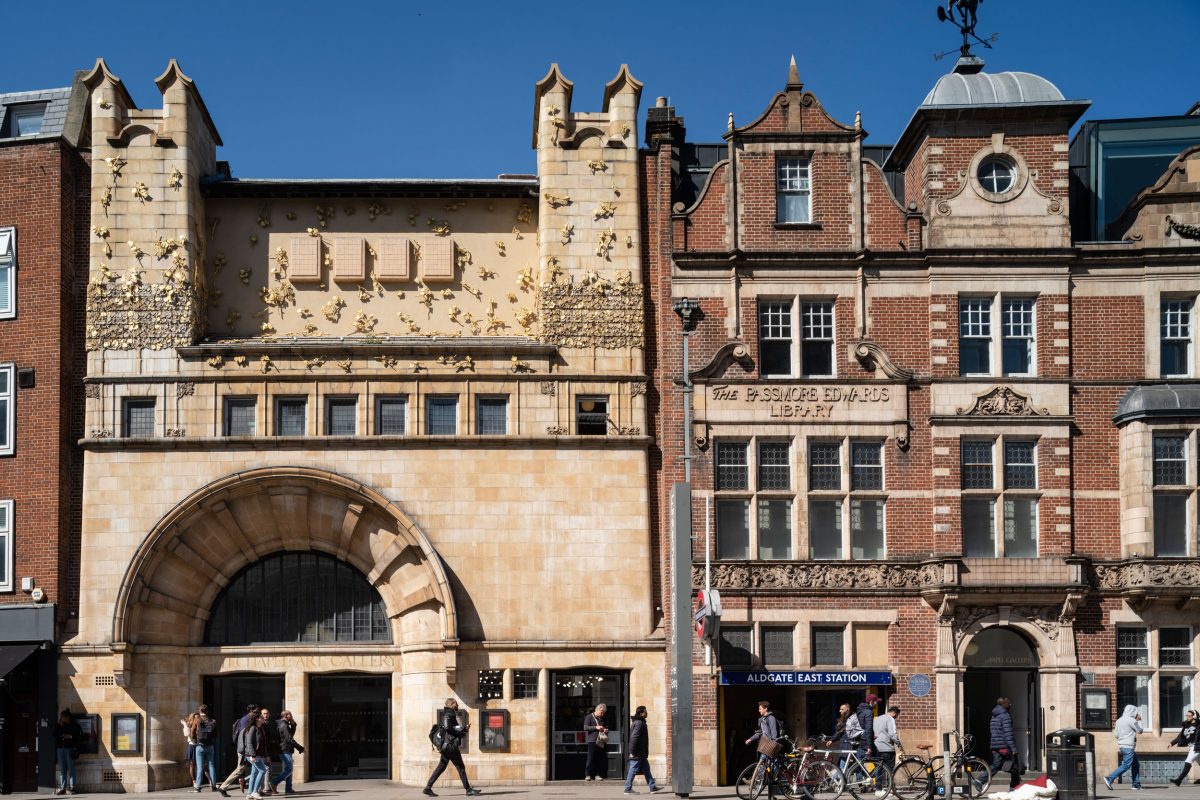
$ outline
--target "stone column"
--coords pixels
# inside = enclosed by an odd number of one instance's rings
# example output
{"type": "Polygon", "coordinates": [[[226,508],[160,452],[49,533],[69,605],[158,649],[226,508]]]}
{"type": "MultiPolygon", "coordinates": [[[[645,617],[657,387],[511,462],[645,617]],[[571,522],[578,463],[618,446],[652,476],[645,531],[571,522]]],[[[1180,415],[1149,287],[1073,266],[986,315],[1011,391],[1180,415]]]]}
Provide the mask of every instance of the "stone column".
{"type": "Polygon", "coordinates": [[[138,660],[146,697],[143,750],[147,759],[147,779],[146,792],[183,786],[187,781],[186,767],[183,762],[187,746],[179,722],[199,700],[188,696],[187,656],[172,654],[141,654],[138,660]]]}
{"type": "MultiPolygon", "coordinates": [[[[311,746],[311,740],[315,732],[308,713],[308,694],[307,673],[301,668],[289,668],[285,675],[284,707],[291,712],[297,723],[296,739],[307,749],[311,746]]],[[[307,763],[306,754],[294,754],[293,784],[301,784],[307,781],[307,763]]]]}

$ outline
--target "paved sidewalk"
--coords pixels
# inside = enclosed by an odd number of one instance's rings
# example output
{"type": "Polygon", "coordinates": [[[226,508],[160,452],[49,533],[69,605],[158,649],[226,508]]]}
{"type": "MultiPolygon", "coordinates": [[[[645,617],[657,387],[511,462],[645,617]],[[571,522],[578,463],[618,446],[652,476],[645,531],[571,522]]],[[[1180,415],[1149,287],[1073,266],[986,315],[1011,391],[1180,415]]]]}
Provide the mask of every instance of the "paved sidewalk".
{"type": "MultiPolygon", "coordinates": [[[[382,797],[392,800],[423,800],[420,787],[404,786],[383,780],[343,780],[314,782],[298,786],[294,800],[371,800],[382,797]]],[[[623,781],[609,780],[601,783],[559,782],[534,786],[494,786],[480,785],[484,797],[497,797],[505,800],[579,798],[590,800],[615,800],[623,797],[623,781]]],[[[1111,792],[1100,785],[1097,800],[1200,800],[1200,785],[1185,784],[1179,788],[1169,785],[1147,785],[1142,791],[1134,792],[1127,786],[1116,785],[1111,792]]],[[[130,800],[148,798],[155,800],[213,800],[221,796],[207,790],[197,795],[189,789],[170,789],[156,792],[124,795],[130,800]]],[[[713,800],[736,797],[731,787],[696,787],[689,796],[703,800],[713,800]]],[[[437,794],[444,798],[460,798],[464,796],[462,788],[455,783],[452,787],[437,788],[437,794]]],[[[43,794],[18,793],[9,796],[18,800],[54,797],[43,794]]],[[[635,781],[635,791],[641,795],[648,795],[644,780],[639,776],[635,781]]],[[[674,798],[668,784],[655,797],[674,798]]],[[[81,794],[74,796],[104,799],[109,793],[81,794]]],[[[231,792],[232,800],[241,800],[241,794],[231,792]]],[[[854,800],[847,793],[841,800],[854,800]]]]}

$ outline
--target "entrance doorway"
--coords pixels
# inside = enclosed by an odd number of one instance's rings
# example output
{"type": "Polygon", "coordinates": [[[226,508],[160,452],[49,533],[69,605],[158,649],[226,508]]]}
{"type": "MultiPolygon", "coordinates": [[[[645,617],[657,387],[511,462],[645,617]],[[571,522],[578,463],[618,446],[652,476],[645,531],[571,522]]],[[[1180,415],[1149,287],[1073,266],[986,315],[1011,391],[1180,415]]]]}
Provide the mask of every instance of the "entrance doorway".
{"type": "Polygon", "coordinates": [[[1031,769],[1041,769],[1041,746],[1043,724],[1039,697],[1038,658],[1035,648],[1024,636],[1008,627],[990,627],[975,635],[966,648],[963,690],[964,716],[962,728],[976,739],[974,754],[990,762],[990,721],[997,699],[1004,696],[1010,699],[1013,728],[1019,753],[1031,769]]]}
{"type": "MultiPolygon", "coordinates": [[[[283,707],[284,691],[284,677],[251,673],[240,673],[204,677],[204,700],[217,722],[217,744],[215,762],[218,783],[232,771],[237,762],[236,744],[233,740],[232,729],[235,722],[245,715],[247,705],[254,703],[270,709],[273,720],[278,718],[283,707]]],[[[180,752],[179,757],[182,762],[184,753],[180,752]]]]}
{"type": "Polygon", "coordinates": [[[311,779],[389,778],[390,772],[390,712],[391,676],[343,673],[314,675],[309,676],[309,718],[307,727],[311,757],[309,772],[311,779]]]}
{"type": "Polygon", "coordinates": [[[551,780],[582,780],[585,774],[587,747],[582,721],[601,702],[607,706],[605,724],[610,730],[606,748],[607,760],[606,778],[623,778],[622,769],[625,762],[625,742],[630,714],[628,699],[628,671],[589,670],[569,672],[550,672],[552,714],[551,719],[551,780]]]}

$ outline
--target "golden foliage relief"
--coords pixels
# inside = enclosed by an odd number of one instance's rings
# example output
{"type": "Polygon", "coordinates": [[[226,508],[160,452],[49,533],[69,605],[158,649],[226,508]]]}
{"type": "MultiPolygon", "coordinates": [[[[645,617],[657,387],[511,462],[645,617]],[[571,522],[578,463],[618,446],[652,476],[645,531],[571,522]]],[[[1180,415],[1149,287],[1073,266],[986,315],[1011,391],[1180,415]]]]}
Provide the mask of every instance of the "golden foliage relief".
{"type": "Polygon", "coordinates": [[[542,340],[560,347],[618,349],[632,347],[644,347],[644,309],[643,286],[633,283],[610,283],[600,292],[595,285],[556,283],[541,285],[539,308],[542,340]]]}

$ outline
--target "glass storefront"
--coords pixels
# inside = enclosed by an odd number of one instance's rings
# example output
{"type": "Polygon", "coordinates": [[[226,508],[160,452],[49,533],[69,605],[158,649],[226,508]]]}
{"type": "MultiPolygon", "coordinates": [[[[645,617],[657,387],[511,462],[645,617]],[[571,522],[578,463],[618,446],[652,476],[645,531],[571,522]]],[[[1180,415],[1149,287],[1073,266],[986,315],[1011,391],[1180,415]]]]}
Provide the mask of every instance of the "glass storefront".
{"type": "Polygon", "coordinates": [[[389,774],[389,759],[390,677],[355,674],[335,674],[331,675],[310,675],[309,680],[309,700],[310,716],[308,731],[311,762],[309,768],[311,779],[362,778],[387,778],[389,774]]]}
{"type": "Polygon", "coordinates": [[[550,679],[553,712],[551,735],[551,780],[583,780],[585,771],[587,747],[583,725],[585,717],[601,702],[607,706],[605,723],[610,730],[607,746],[607,764],[604,773],[610,780],[623,778],[622,772],[630,711],[628,703],[628,672],[620,671],[593,670],[574,672],[551,672],[550,679]]]}

